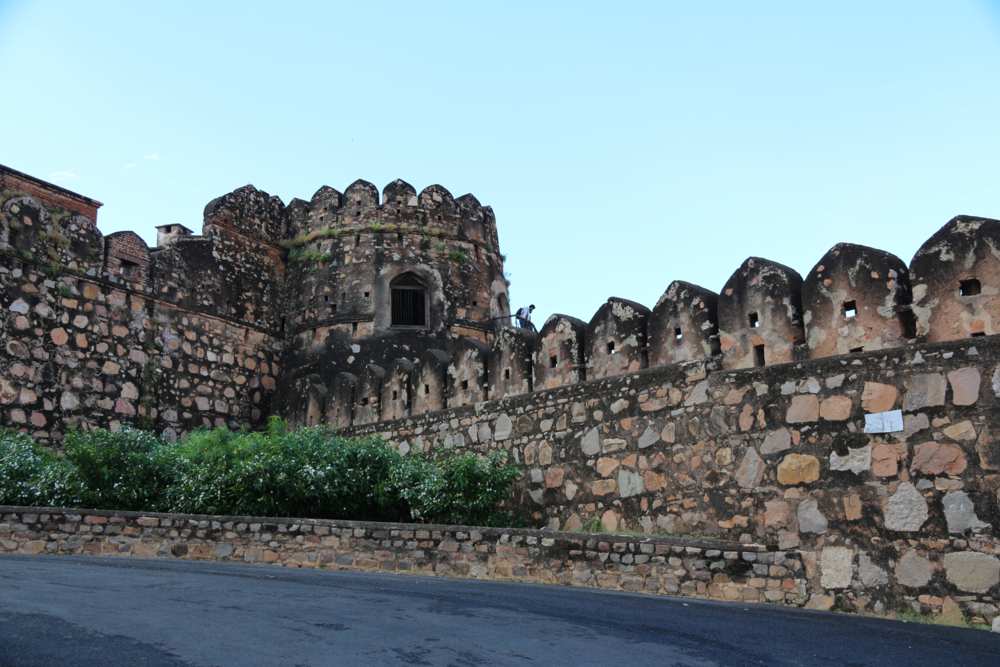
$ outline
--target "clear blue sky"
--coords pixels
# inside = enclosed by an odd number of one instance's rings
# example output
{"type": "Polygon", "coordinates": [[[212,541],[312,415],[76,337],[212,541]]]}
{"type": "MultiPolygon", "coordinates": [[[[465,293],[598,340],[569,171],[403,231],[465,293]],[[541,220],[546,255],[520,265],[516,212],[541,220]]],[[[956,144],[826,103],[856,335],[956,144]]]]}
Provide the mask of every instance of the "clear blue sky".
{"type": "Polygon", "coordinates": [[[558,310],[587,320],[608,295],[630,298],[652,306],[672,279],[693,281],[717,291],[745,257],[759,254],[806,272],[831,245],[842,240],[881,247],[908,261],[920,243],[956,213],[1000,216],[1000,2],[918,2],[756,3],[467,2],[25,2],[0,0],[1,162],[106,202],[99,219],[103,232],[132,228],[152,242],[154,225],[178,221],[200,230],[202,207],[211,199],[247,182],[283,198],[308,197],[323,183],[341,189],[360,176],[381,186],[400,176],[419,188],[439,182],[457,196],[469,191],[495,208],[516,306],[532,300],[542,316],[558,310]]]}

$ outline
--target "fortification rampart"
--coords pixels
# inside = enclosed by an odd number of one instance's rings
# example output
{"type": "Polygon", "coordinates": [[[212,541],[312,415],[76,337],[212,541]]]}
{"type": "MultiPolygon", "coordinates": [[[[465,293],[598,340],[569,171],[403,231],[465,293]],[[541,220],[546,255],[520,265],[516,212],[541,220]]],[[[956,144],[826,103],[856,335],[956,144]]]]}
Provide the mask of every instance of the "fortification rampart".
{"type": "Polygon", "coordinates": [[[381,433],[403,451],[505,449],[525,472],[516,502],[541,525],[570,531],[593,527],[714,536],[802,551],[807,577],[822,579],[819,605],[878,610],[902,600],[928,608],[959,602],[969,614],[991,617],[999,611],[1000,452],[995,438],[1000,386],[1000,221],[962,216],[951,220],[920,248],[908,266],[887,252],[839,243],[803,278],[786,265],[749,257],[719,292],[674,281],[652,310],[626,299],[610,298],[588,322],[555,314],[536,333],[507,327],[507,291],[492,212],[469,195],[455,200],[439,185],[417,192],[399,180],[379,192],[365,181],[288,204],[248,185],[208,204],[201,236],[176,223],[158,228],[159,247],[150,249],[132,232],[102,236],[96,226],[97,202],[12,170],[0,169],[0,335],[0,423],[57,443],[67,428],[139,424],[171,437],[200,426],[257,427],[272,413],[300,424],[331,423],[349,433],[381,433]]]}
{"type": "Polygon", "coordinates": [[[346,434],[380,434],[404,451],[506,451],[525,471],[517,503],[539,523],[555,530],[575,531],[587,527],[652,534],[703,535],[805,551],[808,572],[822,572],[827,598],[816,604],[882,611],[906,601],[938,610],[957,584],[966,613],[996,612],[1000,594],[1000,543],[995,536],[1000,514],[1000,449],[997,445],[1000,343],[992,337],[783,364],[760,369],[725,370],[715,361],[688,362],[389,422],[352,427],[346,434]],[[902,410],[902,430],[865,435],[865,414],[902,410]],[[968,566],[968,580],[946,571],[960,561],[968,566]]]}

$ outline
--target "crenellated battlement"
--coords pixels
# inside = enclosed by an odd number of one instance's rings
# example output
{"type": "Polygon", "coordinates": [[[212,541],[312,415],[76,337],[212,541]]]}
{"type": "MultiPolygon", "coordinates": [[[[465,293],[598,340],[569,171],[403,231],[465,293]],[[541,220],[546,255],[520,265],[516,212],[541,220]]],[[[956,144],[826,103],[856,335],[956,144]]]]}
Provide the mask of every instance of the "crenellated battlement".
{"type": "MultiPolygon", "coordinates": [[[[918,251],[908,266],[891,252],[840,242],[824,254],[804,279],[791,267],[763,258],[749,257],[729,278],[719,294],[684,281],[672,281],[653,309],[615,296],[602,305],[588,323],[567,315],[552,315],[537,334],[508,328],[495,335],[492,346],[473,355],[466,349],[448,346],[448,376],[465,378],[463,388],[443,383],[425,386],[441,393],[421,405],[411,404],[406,416],[422,414],[422,410],[458,407],[478,398],[492,400],[633,373],[642,369],[696,361],[709,362],[719,369],[753,368],[995,334],[1000,333],[1000,261],[994,250],[1000,247],[1000,221],[959,215],[943,226],[918,251]],[[469,387],[479,377],[483,387],[469,387]]],[[[401,418],[397,407],[380,412],[382,420],[401,418]]],[[[423,372],[417,358],[408,371],[415,379],[423,372]]],[[[397,386],[418,384],[417,379],[405,382],[395,379],[397,386]]],[[[365,424],[374,419],[369,405],[365,424]]],[[[341,427],[360,423],[340,420],[341,427]]],[[[350,410],[333,410],[343,418],[350,410]]]]}

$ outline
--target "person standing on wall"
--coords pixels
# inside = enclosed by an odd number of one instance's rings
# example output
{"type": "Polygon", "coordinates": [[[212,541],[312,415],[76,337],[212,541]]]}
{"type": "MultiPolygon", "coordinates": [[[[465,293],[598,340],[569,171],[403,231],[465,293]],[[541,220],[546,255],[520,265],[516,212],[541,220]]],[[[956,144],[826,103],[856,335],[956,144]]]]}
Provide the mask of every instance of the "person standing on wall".
{"type": "Polygon", "coordinates": [[[526,329],[535,332],[536,330],[534,325],[531,321],[531,314],[535,309],[535,305],[531,304],[530,306],[520,308],[515,312],[515,317],[519,328],[526,329]]]}

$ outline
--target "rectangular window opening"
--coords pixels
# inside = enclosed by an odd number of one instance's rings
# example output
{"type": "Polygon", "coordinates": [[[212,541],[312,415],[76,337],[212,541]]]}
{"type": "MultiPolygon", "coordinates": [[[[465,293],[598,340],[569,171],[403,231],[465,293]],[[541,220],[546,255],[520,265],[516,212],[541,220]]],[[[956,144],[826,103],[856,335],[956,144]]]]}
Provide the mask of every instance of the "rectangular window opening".
{"type": "Polygon", "coordinates": [[[960,281],[960,296],[970,296],[979,295],[981,292],[981,282],[977,279],[973,278],[960,281]]]}
{"type": "Polygon", "coordinates": [[[759,328],[759,317],[757,312],[753,312],[748,314],[748,318],[749,326],[752,328],[759,328]]]}
{"type": "Polygon", "coordinates": [[[424,393],[425,395],[429,395],[430,392],[430,388],[428,384],[424,384],[424,393]]]}
{"type": "Polygon", "coordinates": [[[613,341],[609,341],[606,346],[607,354],[610,355],[614,354],[615,350],[615,342],[613,341]]]}
{"type": "Polygon", "coordinates": [[[674,330],[674,337],[675,341],[681,341],[683,338],[683,333],[681,328],[679,327],[675,327],[674,330]]]}
{"type": "Polygon", "coordinates": [[[358,330],[358,323],[353,321],[352,326],[352,335],[356,335],[358,330]]]}
{"type": "Polygon", "coordinates": [[[549,357],[549,367],[553,369],[557,367],[557,365],[558,361],[557,356],[554,355],[549,357]]]}
{"type": "Polygon", "coordinates": [[[862,347],[858,347],[852,348],[849,349],[849,353],[854,354],[863,352],[864,350],[863,345],[862,347]]]}
{"type": "Polygon", "coordinates": [[[980,332],[975,332],[971,333],[971,337],[983,337],[986,335],[985,332],[979,331],[980,332]]]}
{"type": "Polygon", "coordinates": [[[852,300],[843,302],[843,314],[846,319],[850,319],[855,318],[857,314],[857,310],[856,301],[852,300]]]}
{"type": "Polygon", "coordinates": [[[753,349],[754,349],[754,359],[756,367],[765,367],[765,348],[762,344],[760,345],[755,345],[753,349]]]}
{"type": "Polygon", "coordinates": [[[397,390],[393,390],[392,393],[392,400],[394,401],[398,400],[398,392],[397,390]]]}
{"type": "Polygon", "coordinates": [[[469,384],[468,380],[462,380],[461,382],[461,386],[462,390],[467,390],[469,386],[469,384]]]}
{"type": "Polygon", "coordinates": [[[504,370],[504,379],[509,380],[511,376],[511,373],[509,368],[508,368],[504,370]]]}

